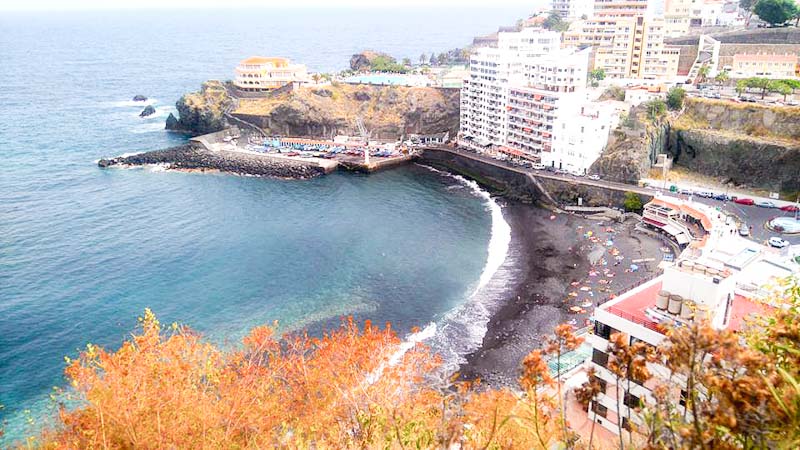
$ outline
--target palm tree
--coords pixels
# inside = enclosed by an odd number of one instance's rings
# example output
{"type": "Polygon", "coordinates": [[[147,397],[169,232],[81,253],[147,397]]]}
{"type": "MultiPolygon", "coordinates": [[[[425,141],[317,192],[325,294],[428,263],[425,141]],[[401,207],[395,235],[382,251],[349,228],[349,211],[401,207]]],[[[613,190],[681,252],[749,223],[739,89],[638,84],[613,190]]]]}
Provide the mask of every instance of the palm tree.
{"type": "Polygon", "coordinates": [[[714,79],[715,79],[715,81],[721,85],[728,81],[730,78],[727,70],[722,70],[724,71],[719,72],[714,79]]]}
{"type": "Polygon", "coordinates": [[[709,65],[704,65],[699,69],[698,74],[699,78],[700,76],[700,83],[704,83],[707,79],[710,69],[709,65]]]}

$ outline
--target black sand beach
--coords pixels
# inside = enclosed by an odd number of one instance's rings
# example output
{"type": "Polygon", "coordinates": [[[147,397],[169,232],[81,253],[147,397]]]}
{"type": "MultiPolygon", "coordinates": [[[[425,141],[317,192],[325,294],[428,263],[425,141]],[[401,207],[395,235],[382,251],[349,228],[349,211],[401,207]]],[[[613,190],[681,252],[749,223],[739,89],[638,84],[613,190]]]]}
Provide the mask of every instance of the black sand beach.
{"type": "Polygon", "coordinates": [[[541,346],[545,337],[551,333],[556,325],[567,322],[578,328],[584,327],[593,307],[584,307],[582,313],[571,313],[569,307],[600,303],[615,294],[656,275],[657,267],[663,256],[664,244],[660,239],[632,231],[637,221],[629,220],[622,224],[610,221],[602,222],[570,214],[557,214],[532,205],[509,203],[504,208],[504,215],[512,230],[511,251],[515,253],[520,276],[509,289],[510,295],[493,314],[481,347],[467,356],[467,362],[459,368],[462,379],[476,379],[493,386],[512,385],[516,383],[522,358],[532,350],[541,346]],[[639,261],[637,270],[630,269],[633,261],[648,258],[653,261],[639,261]],[[590,263],[590,253],[595,264],[590,263]]]}

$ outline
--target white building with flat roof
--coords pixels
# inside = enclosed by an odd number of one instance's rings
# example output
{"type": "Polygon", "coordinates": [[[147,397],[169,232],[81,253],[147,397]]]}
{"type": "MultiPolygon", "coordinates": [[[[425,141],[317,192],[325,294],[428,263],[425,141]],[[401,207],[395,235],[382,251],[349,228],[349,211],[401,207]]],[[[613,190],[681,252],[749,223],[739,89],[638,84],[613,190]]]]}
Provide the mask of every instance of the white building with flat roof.
{"type": "MultiPolygon", "coordinates": [[[[617,408],[615,377],[609,370],[609,341],[612,334],[623,333],[630,343],[640,342],[657,347],[665,338],[667,325],[688,325],[699,318],[707,319],[717,329],[741,330],[751,314],[767,315],[779,305],[773,304],[767,288],[781,279],[797,276],[797,265],[790,262],[779,251],[740,237],[736,232],[736,225],[722,213],[707,205],[662,195],[647,204],[642,224],[668,234],[687,246],[675,264],[665,267],[663,274],[597,307],[593,315],[593,332],[586,340],[593,346],[592,355],[586,364],[595,369],[602,391],[588,409],[590,419],[617,435],[620,422],[624,429],[630,429],[631,424],[644,425],[643,417],[635,410],[642,401],[646,404],[654,401],[652,393],[657,384],[668,379],[669,371],[661,364],[648,363],[648,368],[655,377],[645,382],[633,380],[619,386],[621,407],[617,408]]],[[[676,389],[681,389],[680,380],[673,377],[671,381],[676,389]]]]}
{"type": "Polygon", "coordinates": [[[543,158],[543,154],[552,151],[553,138],[558,132],[555,128],[556,118],[565,111],[577,111],[577,105],[585,101],[587,95],[586,88],[590,49],[577,51],[572,47],[548,55],[526,61],[524,70],[509,90],[507,110],[508,121],[507,132],[507,145],[524,153],[533,158],[543,158]]]}
{"type": "Polygon", "coordinates": [[[586,102],[566,105],[556,116],[553,125],[553,135],[551,151],[542,151],[541,158],[542,164],[575,173],[586,174],[589,168],[600,155],[606,147],[611,130],[617,127],[621,112],[627,111],[628,107],[624,102],[610,101],[603,102],[586,102]]]}
{"type": "Polygon", "coordinates": [[[496,47],[480,47],[471,55],[469,73],[463,84],[461,94],[460,129],[460,141],[462,145],[479,150],[506,144],[507,135],[508,93],[512,80],[519,80],[525,69],[526,62],[538,57],[560,51],[560,33],[536,28],[525,28],[516,32],[499,32],[496,47]]]}

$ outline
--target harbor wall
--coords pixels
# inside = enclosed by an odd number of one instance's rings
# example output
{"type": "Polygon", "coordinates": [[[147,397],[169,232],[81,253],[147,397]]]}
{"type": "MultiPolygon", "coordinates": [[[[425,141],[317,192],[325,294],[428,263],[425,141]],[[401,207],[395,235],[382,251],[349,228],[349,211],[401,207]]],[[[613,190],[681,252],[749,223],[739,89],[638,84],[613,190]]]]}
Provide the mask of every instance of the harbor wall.
{"type": "Polygon", "coordinates": [[[501,161],[494,162],[471,156],[461,150],[442,147],[424,149],[420,157],[420,163],[447,170],[474,180],[497,195],[525,202],[534,202],[542,204],[557,204],[552,206],[577,205],[579,197],[583,206],[596,206],[623,207],[626,192],[636,192],[644,204],[651,199],[652,195],[637,186],[602,186],[597,183],[590,184],[581,179],[563,179],[542,174],[536,174],[531,171],[506,165],[501,161]]]}

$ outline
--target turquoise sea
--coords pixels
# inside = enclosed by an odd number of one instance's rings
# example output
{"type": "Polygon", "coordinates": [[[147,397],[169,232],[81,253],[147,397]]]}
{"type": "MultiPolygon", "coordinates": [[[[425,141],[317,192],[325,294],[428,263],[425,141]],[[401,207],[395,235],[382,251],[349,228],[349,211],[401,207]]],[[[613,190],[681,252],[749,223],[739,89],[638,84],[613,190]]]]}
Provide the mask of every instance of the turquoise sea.
{"type": "Polygon", "coordinates": [[[163,121],[180,95],[210,78],[229,79],[237,60],[255,54],[287,56],[320,71],[342,70],[353,52],[369,47],[416,60],[421,53],[439,52],[469,43],[473,35],[487,33],[528,13],[525,9],[461,9],[457,10],[260,10],[46,13],[0,13],[0,373],[0,414],[7,430],[0,447],[31,432],[40,423],[28,424],[25,417],[45,414],[51,387],[63,385],[63,357],[73,356],[88,342],[116,348],[135,327],[137,315],[150,306],[163,321],[186,323],[218,343],[234,345],[252,326],[277,320],[287,329],[328,327],[344,314],[390,323],[403,333],[418,325],[421,335],[453,363],[480,342],[486,321],[484,304],[500,289],[509,233],[498,206],[473,184],[416,165],[372,175],[335,174],[307,182],[122,169],[100,170],[94,162],[99,158],[166,147],[183,142],[187,137],[163,131],[163,121]],[[148,95],[158,114],[146,120],[137,116],[143,105],[129,101],[136,94],[148,95]]]}

